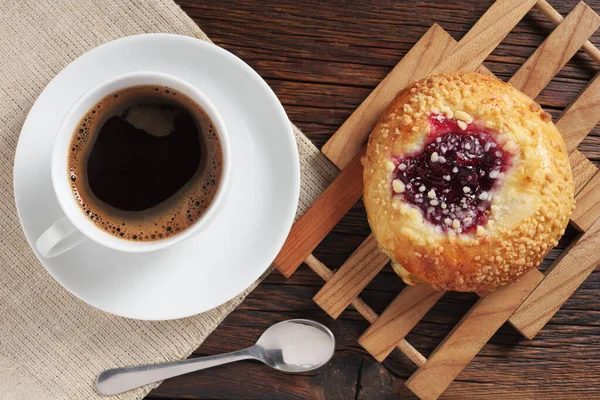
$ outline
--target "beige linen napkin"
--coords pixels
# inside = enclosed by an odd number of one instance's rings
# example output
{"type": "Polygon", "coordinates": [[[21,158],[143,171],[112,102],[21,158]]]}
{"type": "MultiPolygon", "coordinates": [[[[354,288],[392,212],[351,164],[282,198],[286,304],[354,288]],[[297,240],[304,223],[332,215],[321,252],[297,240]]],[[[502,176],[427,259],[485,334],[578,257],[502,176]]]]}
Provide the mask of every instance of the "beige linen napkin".
{"type": "MultiPolygon", "coordinates": [[[[0,399],[92,399],[101,397],[95,390],[94,382],[98,372],[110,367],[177,360],[187,357],[242,300],[256,284],[235,299],[215,309],[197,316],[174,321],[152,322],[130,320],[110,315],[95,309],[72,296],[49,276],[32,253],[21,231],[14,205],[12,175],[14,155],[20,130],[30,108],[47,83],[64,67],[81,54],[105,42],[129,35],[152,32],[166,32],[187,35],[206,40],[206,36],[186,14],[170,0],[0,0],[0,223],[0,399]]],[[[299,130],[295,129],[301,162],[302,184],[298,214],[302,213],[337,174],[336,170],[299,130]]],[[[147,387],[114,397],[122,399],[140,399],[151,389],[147,387]]]]}

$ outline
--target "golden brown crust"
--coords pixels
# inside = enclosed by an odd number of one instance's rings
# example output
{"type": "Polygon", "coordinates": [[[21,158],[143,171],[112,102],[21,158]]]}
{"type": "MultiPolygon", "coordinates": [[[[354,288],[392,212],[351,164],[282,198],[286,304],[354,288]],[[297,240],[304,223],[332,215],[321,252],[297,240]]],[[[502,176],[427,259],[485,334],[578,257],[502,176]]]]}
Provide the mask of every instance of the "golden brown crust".
{"type": "Polygon", "coordinates": [[[574,185],[564,141],[548,115],[531,99],[508,84],[491,76],[474,73],[451,73],[431,77],[414,83],[397,95],[371,133],[367,151],[364,159],[364,200],[370,225],[383,251],[391,257],[395,269],[407,283],[426,281],[439,288],[457,291],[479,291],[490,290],[514,280],[531,268],[536,267],[551,248],[555,246],[565,230],[574,206],[574,185]],[[495,140],[513,155],[513,163],[494,195],[487,224],[468,234],[452,230],[444,232],[424,219],[422,211],[392,192],[392,173],[395,168],[389,161],[421,151],[430,132],[428,116],[433,113],[468,122],[474,121],[496,132],[495,140]]]}

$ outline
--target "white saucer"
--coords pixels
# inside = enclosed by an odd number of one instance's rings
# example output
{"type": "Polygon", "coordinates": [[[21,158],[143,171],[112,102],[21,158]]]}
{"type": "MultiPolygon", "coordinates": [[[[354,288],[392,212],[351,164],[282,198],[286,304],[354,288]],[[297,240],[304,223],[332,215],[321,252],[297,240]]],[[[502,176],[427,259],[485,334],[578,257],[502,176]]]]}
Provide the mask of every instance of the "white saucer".
{"type": "Polygon", "coordinates": [[[257,73],[237,57],[210,43],[183,36],[164,34],[147,34],[120,39],[98,47],[77,59],[58,74],[43,91],[32,108],[23,127],[16,152],[14,171],[14,186],[17,209],[26,238],[31,246],[44,230],[63,216],[51,185],[50,158],[53,139],[62,117],[79,96],[92,86],[114,75],[137,70],[152,70],[175,75],[200,88],[211,100],[222,116],[230,136],[232,165],[230,187],[222,208],[209,227],[186,241],[165,250],[143,254],[131,254],[110,250],[88,241],[58,257],[45,260],[34,250],[41,262],[52,276],[67,289],[82,300],[102,310],[125,317],[152,320],[174,319],[194,315],[215,307],[231,299],[253,283],[268,267],[280,249],[292,225],[298,202],[300,179],[298,153],[291,126],[283,108],[273,92],[257,73]]]}

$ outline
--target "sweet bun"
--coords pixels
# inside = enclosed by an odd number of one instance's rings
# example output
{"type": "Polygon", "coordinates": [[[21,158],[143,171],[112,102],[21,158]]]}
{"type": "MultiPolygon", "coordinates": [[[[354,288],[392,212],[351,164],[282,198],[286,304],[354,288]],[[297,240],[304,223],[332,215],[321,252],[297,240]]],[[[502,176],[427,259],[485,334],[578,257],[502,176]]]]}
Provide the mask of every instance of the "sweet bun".
{"type": "Polygon", "coordinates": [[[564,141],[548,115],[532,100],[509,84],[491,76],[475,73],[450,73],[431,77],[414,83],[398,94],[372,131],[364,159],[364,201],[370,225],[380,247],[392,260],[393,267],[406,283],[427,282],[437,288],[456,291],[486,291],[511,282],[538,264],[564,233],[574,206],[574,184],[564,141]]]}

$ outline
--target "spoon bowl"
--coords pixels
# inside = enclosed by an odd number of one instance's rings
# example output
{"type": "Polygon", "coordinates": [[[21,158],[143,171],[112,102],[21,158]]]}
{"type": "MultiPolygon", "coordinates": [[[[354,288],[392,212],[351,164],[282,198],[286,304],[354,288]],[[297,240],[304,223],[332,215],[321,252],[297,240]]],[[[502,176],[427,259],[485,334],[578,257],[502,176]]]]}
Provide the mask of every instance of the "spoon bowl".
{"type": "Polygon", "coordinates": [[[274,368],[284,372],[296,373],[309,371],[319,368],[328,362],[334,354],[335,344],[335,339],[331,331],[324,325],[314,321],[303,319],[294,319],[277,323],[267,329],[258,340],[255,346],[262,348],[264,357],[261,361],[274,368]]]}
{"type": "Polygon", "coordinates": [[[334,354],[335,344],[335,339],[331,331],[324,325],[314,321],[303,319],[293,319],[274,324],[263,333],[255,344],[246,349],[224,354],[167,363],[110,369],[103,372],[98,376],[97,385],[99,392],[105,395],[112,395],[122,393],[144,385],[192,372],[246,359],[255,359],[277,370],[290,373],[296,373],[314,370],[326,364],[334,354]]]}

